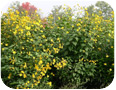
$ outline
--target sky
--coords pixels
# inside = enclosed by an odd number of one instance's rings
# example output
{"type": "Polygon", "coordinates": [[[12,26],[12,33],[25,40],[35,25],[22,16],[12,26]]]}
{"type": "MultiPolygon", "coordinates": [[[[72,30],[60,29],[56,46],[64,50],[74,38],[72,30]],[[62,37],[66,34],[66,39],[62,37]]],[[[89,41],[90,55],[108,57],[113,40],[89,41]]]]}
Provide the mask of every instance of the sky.
{"type": "Polygon", "coordinates": [[[21,5],[23,2],[30,2],[31,4],[32,5],[33,5],[39,9],[39,8],[43,10],[40,10],[43,12],[42,16],[44,17],[48,16],[48,15],[51,11],[53,8],[53,6],[58,5],[59,6],[60,5],[64,5],[65,4],[71,6],[69,7],[73,7],[75,5],[79,4],[81,6],[85,6],[86,7],[90,5],[93,5],[98,1],[94,0],[88,1],[84,0],[86,1],[80,0],[82,1],[78,0],[11,0],[7,1],[7,2],[2,0],[2,5],[1,3],[2,7],[1,10],[3,13],[7,11],[7,10],[11,3],[12,5],[12,2],[19,1],[21,5]]]}

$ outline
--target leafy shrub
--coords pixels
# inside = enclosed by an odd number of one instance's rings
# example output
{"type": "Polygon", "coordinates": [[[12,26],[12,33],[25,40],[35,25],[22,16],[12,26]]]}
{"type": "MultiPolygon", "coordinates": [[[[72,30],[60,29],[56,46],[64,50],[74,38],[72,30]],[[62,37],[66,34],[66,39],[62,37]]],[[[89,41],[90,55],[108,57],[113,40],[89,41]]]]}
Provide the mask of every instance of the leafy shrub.
{"type": "Polygon", "coordinates": [[[36,16],[36,20],[31,18],[27,16],[28,12],[22,12],[22,14],[20,16],[18,11],[13,12],[10,8],[8,14],[4,14],[2,18],[2,62],[2,69],[1,67],[2,73],[2,78],[5,84],[9,86],[9,87],[18,88],[36,88],[46,86],[43,88],[51,88],[52,82],[49,81],[49,76],[48,78],[47,74],[51,68],[53,66],[59,69],[65,66],[66,64],[66,60],[63,58],[57,58],[54,56],[53,55],[59,52],[60,48],[63,46],[60,43],[60,39],[58,40],[56,40],[57,38],[50,37],[49,33],[45,31],[45,29],[41,23],[40,17],[36,16]],[[40,82],[44,84],[39,86],[37,86],[41,83],[40,82]],[[62,46],[61,47],[59,47],[59,43],[62,46]],[[60,65],[60,66],[57,65],[61,64],[60,65]]]}
{"type": "MultiPolygon", "coordinates": [[[[1,19],[1,34],[2,40],[1,38],[2,54],[1,61],[2,79],[6,85],[12,88],[44,88],[44,89],[48,88],[101,88],[105,87],[110,84],[113,78],[114,67],[113,65],[114,53],[113,49],[114,45],[114,29],[113,12],[111,12],[112,16],[112,19],[105,20],[101,15],[101,12],[97,14],[93,13],[91,17],[85,8],[79,7],[79,10],[85,11],[82,15],[80,11],[80,16],[76,15],[73,13],[77,9],[73,10],[68,6],[66,6],[61,8],[64,14],[59,15],[54,23],[54,18],[52,14],[46,19],[47,24],[43,26],[42,21],[38,14],[36,12],[31,16],[28,15],[28,11],[24,11],[20,12],[17,10],[13,11],[12,9],[8,9],[8,13],[4,13],[1,19]],[[94,86],[92,87],[91,84],[94,86]]],[[[59,13],[61,12],[56,12],[59,13]]]]}

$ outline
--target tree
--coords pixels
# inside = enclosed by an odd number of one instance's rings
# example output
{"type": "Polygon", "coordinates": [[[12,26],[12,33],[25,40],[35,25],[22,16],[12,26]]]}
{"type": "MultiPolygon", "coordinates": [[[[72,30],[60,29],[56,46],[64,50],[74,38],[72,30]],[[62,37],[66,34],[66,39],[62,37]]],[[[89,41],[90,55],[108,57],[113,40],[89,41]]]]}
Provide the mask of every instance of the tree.
{"type": "Polygon", "coordinates": [[[32,5],[28,2],[24,3],[23,2],[21,7],[23,8],[23,9],[28,11],[29,12],[29,16],[31,16],[31,14],[32,14],[38,9],[33,5],[32,5]]]}
{"type": "Polygon", "coordinates": [[[101,14],[101,17],[102,15],[104,19],[111,19],[112,14],[111,13],[113,10],[111,6],[107,3],[103,1],[99,1],[94,5],[96,6],[92,5],[87,7],[87,10],[90,16],[91,16],[93,12],[97,14],[101,13],[99,14],[101,14]],[[96,8],[94,11],[95,6],[96,8]]]}
{"type": "Polygon", "coordinates": [[[92,6],[88,6],[87,10],[91,17],[92,13],[94,13],[94,5],[90,5],[92,6]]]}
{"type": "Polygon", "coordinates": [[[71,8],[68,6],[64,7],[61,5],[59,6],[54,6],[51,12],[53,12],[48,16],[52,15],[53,17],[53,22],[55,23],[57,19],[58,21],[58,17],[63,18],[61,17],[66,17],[67,15],[72,16],[73,13],[71,8]]]}
{"type": "Polygon", "coordinates": [[[111,18],[112,14],[111,13],[113,10],[111,6],[107,3],[103,1],[98,1],[95,5],[97,8],[98,6],[97,12],[102,11],[102,16],[105,18],[103,19],[107,19],[111,18]]]}

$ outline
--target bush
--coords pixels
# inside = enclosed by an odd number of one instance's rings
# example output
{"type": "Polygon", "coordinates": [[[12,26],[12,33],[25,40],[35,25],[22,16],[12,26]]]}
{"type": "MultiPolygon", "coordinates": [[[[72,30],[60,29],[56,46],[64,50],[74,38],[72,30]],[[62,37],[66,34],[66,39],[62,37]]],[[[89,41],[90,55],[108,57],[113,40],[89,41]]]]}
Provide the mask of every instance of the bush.
{"type": "MultiPolygon", "coordinates": [[[[113,49],[114,45],[114,21],[109,19],[110,20],[106,20],[99,14],[101,13],[97,14],[93,13],[90,17],[85,7],[81,9],[85,12],[77,17],[72,12],[74,11],[69,7],[62,7],[62,12],[65,12],[59,17],[57,19],[54,23],[54,19],[52,14],[46,19],[47,23],[43,27],[42,20],[36,12],[31,16],[28,15],[28,11],[24,11],[20,12],[18,10],[12,11],[12,9],[8,9],[8,13],[4,13],[1,19],[1,34],[2,40],[1,38],[2,54],[1,61],[2,79],[6,85],[12,88],[42,88],[46,89],[51,88],[101,88],[105,87],[110,84],[113,78],[114,74],[114,60],[113,62],[114,57],[114,53],[113,49]]],[[[113,11],[112,14],[111,12],[113,19],[113,11]]]]}

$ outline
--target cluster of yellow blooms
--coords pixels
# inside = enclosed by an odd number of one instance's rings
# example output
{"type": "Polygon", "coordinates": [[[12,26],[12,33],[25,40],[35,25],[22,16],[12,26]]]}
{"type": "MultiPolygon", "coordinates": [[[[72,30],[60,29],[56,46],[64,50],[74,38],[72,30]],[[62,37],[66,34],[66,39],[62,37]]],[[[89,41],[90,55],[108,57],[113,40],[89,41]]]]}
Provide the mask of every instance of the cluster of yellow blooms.
{"type": "MultiPolygon", "coordinates": [[[[17,62],[20,62],[19,59],[16,58],[19,53],[20,57],[24,58],[24,56],[26,56],[30,59],[26,59],[22,61],[18,66],[20,68],[18,72],[17,71],[18,76],[24,79],[24,82],[26,79],[26,82],[21,85],[16,87],[17,89],[20,88],[28,88],[26,89],[37,87],[40,83],[43,77],[45,78],[45,77],[49,78],[49,75],[46,75],[48,70],[49,70],[53,69],[50,67],[53,66],[57,68],[57,69],[62,68],[67,64],[66,60],[63,58],[59,61],[56,60],[58,59],[48,57],[54,53],[55,54],[57,54],[63,47],[63,43],[60,42],[60,38],[55,39],[58,43],[57,47],[56,47],[54,39],[47,40],[49,39],[43,34],[46,32],[41,22],[42,22],[40,18],[37,14],[35,14],[32,16],[37,18],[36,19],[32,19],[32,17],[28,16],[28,11],[21,12],[17,11],[19,10],[13,11],[9,7],[8,12],[9,13],[4,13],[3,15],[5,18],[3,22],[2,20],[2,33],[3,37],[2,38],[6,37],[6,41],[4,41],[1,43],[2,47],[2,52],[5,52],[7,46],[9,49],[11,49],[11,53],[12,53],[9,59],[9,64],[13,66],[11,66],[9,67],[11,71],[14,71],[15,71],[16,66],[17,62]],[[20,50],[15,49],[15,48],[9,48],[11,46],[11,41],[9,41],[9,38],[15,40],[16,42],[13,41],[12,43],[14,46],[15,47],[19,44],[18,49],[20,50]],[[48,55],[41,55],[42,53],[43,52],[48,55]],[[44,45],[48,47],[46,49],[44,46],[44,45]],[[50,45],[45,45],[45,43],[49,44],[50,45]],[[38,43],[36,45],[36,41],[40,43],[38,43]],[[50,60],[48,63],[47,60],[50,59],[50,60]],[[35,34],[39,34],[37,35],[35,37],[35,34]],[[42,39],[43,41],[40,40],[42,39]],[[30,86],[31,84],[31,88],[30,86]]],[[[12,73],[12,72],[8,74],[8,79],[12,79],[14,76],[12,73]]],[[[52,82],[50,81],[51,82],[46,82],[46,85],[52,86],[52,82]]],[[[55,76],[55,74],[51,73],[52,76],[55,76]]]]}
{"type": "Polygon", "coordinates": [[[80,58],[82,59],[79,59],[79,61],[88,62],[92,63],[96,65],[96,63],[99,61],[97,60],[90,60],[86,59],[86,61],[84,58],[80,58]]]}
{"type": "MultiPolygon", "coordinates": [[[[49,78],[49,76],[46,72],[51,70],[53,65],[57,70],[58,70],[65,67],[68,63],[64,58],[58,59],[52,56],[59,53],[62,48],[63,50],[63,45],[64,45],[61,40],[60,37],[51,37],[52,33],[49,37],[49,34],[47,34],[52,32],[47,31],[43,25],[41,20],[38,14],[34,13],[32,17],[28,15],[28,11],[23,11],[19,12],[18,10],[14,11],[13,10],[9,8],[8,13],[4,13],[3,15],[3,19],[1,25],[2,25],[1,30],[1,34],[3,39],[1,44],[2,48],[2,52],[7,54],[9,59],[8,63],[10,72],[7,78],[11,79],[16,76],[18,78],[23,78],[24,82],[20,85],[15,87],[18,89],[19,88],[29,89],[30,88],[38,88],[38,86],[43,78],[49,78]],[[13,72],[17,73],[16,74],[15,76],[12,72],[13,72]],[[8,55],[6,51],[9,49],[8,55]],[[33,17],[35,18],[37,19],[33,19],[33,17]],[[17,69],[18,66],[18,71],[17,69]]],[[[86,15],[87,16],[82,17],[81,19],[75,20],[75,25],[73,24],[69,25],[73,31],[68,31],[67,27],[65,25],[60,27],[55,23],[53,26],[52,22],[54,18],[52,14],[48,17],[49,25],[48,25],[50,29],[52,29],[56,28],[62,31],[60,32],[64,31],[66,35],[68,35],[73,32],[74,32],[79,35],[79,32],[83,33],[84,36],[90,37],[90,40],[83,40],[84,43],[87,44],[92,41],[95,44],[100,43],[100,40],[103,40],[102,34],[107,33],[104,35],[108,36],[107,42],[110,43],[110,39],[114,39],[114,30],[109,27],[114,25],[115,24],[110,21],[112,20],[104,20],[103,17],[96,14],[92,14],[92,17],[96,17],[94,18],[89,18],[89,12],[85,11],[86,15]],[[87,26],[89,22],[91,25],[88,31],[85,30],[87,26]],[[111,32],[107,32],[106,28],[110,29],[111,32]],[[107,27],[103,27],[102,23],[106,23],[105,26],[107,27]],[[85,24],[85,21],[89,21],[87,22],[85,24]],[[77,28],[73,30],[72,28],[77,28]],[[89,33],[84,33],[87,32],[89,33]]],[[[72,16],[68,15],[71,9],[68,5],[68,10],[64,7],[62,7],[67,16],[67,21],[72,22],[72,16]]],[[[98,61],[99,60],[90,60],[81,58],[79,61],[89,62],[95,64],[95,66],[98,61]]],[[[51,87],[53,82],[49,81],[45,84],[51,87]]],[[[83,11],[83,10],[87,10],[86,8],[80,7],[79,11],[80,10],[83,11]]],[[[97,47],[98,51],[102,51],[102,47],[97,47]]],[[[114,12],[110,12],[112,13],[112,17],[114,17],[114,12]]],[[[58,20],[62,20],[61,17],[58,17],[58,20]]],[[[55,73],[51,73],[52,76],[55,76],[55,73]]],[[[106,59],[110,56],[106,54],[106,59]]],[[[83,49],[83,53],[87,52],[83,49]]],[[[78,13],[82,15],[82,12],[78,13]]],[[[113,49],[113,46],[109,47],[113,49]]],[[[108,65],[105,62],[104,65],[108,65]]],[[[112,68],[108,70],[112,71],[112,68]]],[[[103,12],[99,12],[100,14],[103,12]]],[[[94,45],[93,48],[95,48],[94,45]]]]}

